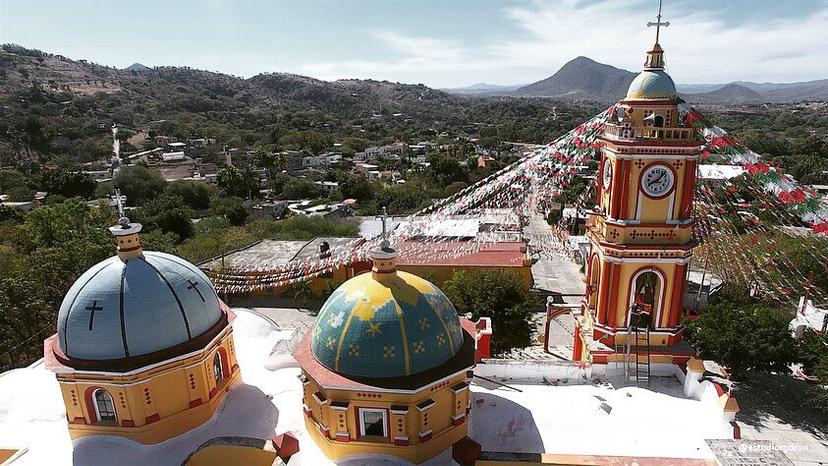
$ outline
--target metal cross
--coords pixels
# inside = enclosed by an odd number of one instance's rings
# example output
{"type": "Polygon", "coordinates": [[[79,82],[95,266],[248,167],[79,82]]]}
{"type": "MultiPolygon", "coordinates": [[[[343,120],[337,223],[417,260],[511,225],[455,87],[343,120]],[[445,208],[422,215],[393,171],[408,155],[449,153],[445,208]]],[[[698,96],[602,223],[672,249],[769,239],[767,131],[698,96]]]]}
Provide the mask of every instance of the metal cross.
{"type": "Polygon", "coordinates": [[[122,201],[120,190],[116,188],[115,192],[116,202],[118,210],[119,216],[119,223],[125,227],[129,225],[129,220],[126,216],[124,211],[124,207],[122,201]]]}
{"type": "Polygon", "coordinates": [[[205,300],[199,289],[196,287],[201,283],[197,282],[194,282],[188,279],[189,287],[188,285],[187,289],[191,289],[195,291],[199,296],[201,298],[202,302],[205,302],[205,300]]]}
{"type": "Polygon", "coordinates": [[[662,14],[661,16],[662,4],[662,0],[659,0],[659,6],[657,18],[657,22],[648,22],[647,25],[649,27],[656,26],[656,39],[655,43],[658,44],[659,40],[660,26],[668,27],[670,25],[669,21],[665,22],[661,22],[662,14]]]}
{"type": "Polygon", "coordinates": [[[381,237],[384,239],[386,238],[387,228],[386,224],[387,220],[387,211],[386,207],[383,207],[383,212],[382,216],[378,217],[381,219],[382,223],[382,233],[381,237]]]}
{"type": "Polygon", "coordinates": [[[90,332],[91,330],[92,332],[93,323],[95,312],[104,310],[103,306],[98,306],[97,304],[97,300],[94,300],[93,303],[85,308],[86,310],[90,311],[89,324],[88,328],[90,332]]]}

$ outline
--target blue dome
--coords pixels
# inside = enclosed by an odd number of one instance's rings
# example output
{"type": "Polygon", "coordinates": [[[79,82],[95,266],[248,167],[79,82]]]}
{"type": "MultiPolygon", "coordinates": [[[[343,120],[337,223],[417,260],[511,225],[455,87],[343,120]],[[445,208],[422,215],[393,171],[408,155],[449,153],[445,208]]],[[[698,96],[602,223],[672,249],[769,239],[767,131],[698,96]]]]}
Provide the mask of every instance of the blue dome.
{"type": "Polygon", "coordinates": [[[164,350],[189,341],[211,329],[223,315],[216,292],[208,278],[195,266],[178,257],[158,252],[144,252],[143,255],[124,261],[116,255],[93,266],[76,281],[65,297],[60,308],[57,325],[58,343],[62,352],[70,358],[96,361],[124,359],[164,350]]]}
{"type": "Polygon", "coordinates": [[[670,76],[662,70],[644,70],[631,82],[625,99],[674,99],[678,97],[674,82],[670,76]]]}
{"type": "Polygon", "coordinates": [[[433,284],[413,274],[399,271],[380,280],[375,279],[372,273],[365,273],[349,279],[334,292],[321,309],[312,331],[311,347],[314,358],[328,369],[346,376],[361,377],[402,377],[426,371],[444,364],[457,354],[463,344],[463,333],[457,311],[447,297],[433,284]]]}

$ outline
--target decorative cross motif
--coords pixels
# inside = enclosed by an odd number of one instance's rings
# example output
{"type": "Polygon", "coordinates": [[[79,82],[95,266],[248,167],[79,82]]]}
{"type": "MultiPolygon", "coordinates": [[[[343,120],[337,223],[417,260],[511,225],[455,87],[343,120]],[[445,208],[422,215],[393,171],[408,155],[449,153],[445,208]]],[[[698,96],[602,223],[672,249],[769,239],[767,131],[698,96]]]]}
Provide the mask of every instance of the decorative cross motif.
{"type": "Polygon", "coordinates": [[[645,165],[645,162],[641,159],[637,159],[635,163],[636,167],[640,169],[645,165]]]}
{"type": "Polygon", "coordinates": [[[416,353],[421,353],[425,351],[425,347],[424,342],[425,341],[422,340],[414,342],[413,346],[415,354],[416,353]]]}
{"type": "Polygon", "coordinates": [[[682,161],[680,160],[676,160],[673,164],[673,165],[677,170],[681,168],[682,166],[682,161]]]}
{"type": "Polygon", "coordinates": [[[196,287],[201,283],[197,282],[194,282],[188,279],[189,280],[187,280],[189,284],[186,289],[189,289],[194,290],[199,296],[201,298],[202,302],[206,302],[202,294],[198,288],[196,287]]]}
{"type": "Polygon", "coordinates": [[[657,22],[648,22],[647,25],[649,27],[656,26],[656,38],[655,42],[658,43],[659,39],[660,27],[662,26],[667,27],[670,25],[669,21],[665,22],[661,21],[662,0],[659,0],[659,6],[657,18],[657,22]]]}
{"type": "Polygon", "coordinates": [[[104,310],[103,306],[97,306],[97,300],[94,300],[92,304],[87,306],[85,309],[90,311],[88,330],[92,331],[95,312],[104,310]]]}

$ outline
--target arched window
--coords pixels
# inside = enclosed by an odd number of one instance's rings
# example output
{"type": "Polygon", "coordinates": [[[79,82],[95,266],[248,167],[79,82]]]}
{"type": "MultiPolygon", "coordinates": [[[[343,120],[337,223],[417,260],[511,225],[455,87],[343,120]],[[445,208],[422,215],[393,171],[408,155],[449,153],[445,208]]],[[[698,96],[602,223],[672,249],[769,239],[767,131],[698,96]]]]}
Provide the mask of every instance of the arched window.
{"type": "Polygon", "coordinates": [[[117,423],[113,399],[107,391],[103,389],[96,389],[93,395],[94,404],[96,417],[96,421],[102,423],[117,423]]]}
{"type": "Polygon", "coordinates": [[[644,311],[649,313],[651,317],[650,322],[650,328],[653,329],[658,325],[658,321],[660,317],[661,297],[663,284],[661,275],[652,270],[645,270],[637,274],[634,278],[630,305],[636,305],[644,311]]]}
{"type": "Polygon", "coordinates": [[[654,119],[654,126],[657,127],[664,127],[664,123],[665,121],[663,116],[661,115],[656,115],[654,119]]]}
{"type": "Polygon", "coordinates": [[[213,361],[213,368],[215,379],[216,386],[224,379],[223,371],[220,354],[216,351],[213,361]]]}

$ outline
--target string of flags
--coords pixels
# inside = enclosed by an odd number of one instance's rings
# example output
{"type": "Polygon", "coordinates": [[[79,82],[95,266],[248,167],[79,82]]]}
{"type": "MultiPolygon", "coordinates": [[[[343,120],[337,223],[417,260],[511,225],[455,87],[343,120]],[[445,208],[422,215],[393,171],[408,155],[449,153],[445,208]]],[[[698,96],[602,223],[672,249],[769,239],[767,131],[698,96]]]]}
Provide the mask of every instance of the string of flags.
{"type": "MultiPolygon", "coordinates": [[[[609,120],[615,116],[618,107],[612,106],[549,144],[527,153],[516,162],[421,211],[406,217],[387,237],[403,257],[416,258],[419,263],[452,259],[479,252],[510,233],[516,238],[534,215],[550,211],[553,198],[568,186],[579,173],[578,167],[599,158],[599,138],[609,120]],[[465,241],[428,232],[441,231],[436,226],[444,222],[479,218],[482,214],[493,218],[492,232],[465,241]]],[[[799,186],[795,180],[734,139],[723,130],[711,124],[699,111],[682,103],[679,107],[680,125],[695,128],[705,144],[701,163],[726,163],[744,167],[745,174],[740,178],[724,181],[717,190],[747,190],[755,200],[749,207],[772,219],[773,224],[796,227],[808,226],[814,234],[828,237],[828,203],[811,190],[799,186]]],[[[693,236],[698,243],[710,243],[703,253],[732,258],[736,250],[731,272],[767,292],[791,295],[800,288],[794,280],[808,280],[795,272],[781,273],[778,264],[788,267],[792,263],[781,249],[773,247],[776,235],[791,236],[791,232],[778,229],[772,231],[760,221],[737,226],[728,217],[739,213],[739,207],[733,205],[732,198],[698,183],[696,195],[696,219],[693,236]],[[766,268],[760,273],[755,272],[758,265],[766,268]]],[[[366,240],[359,239],[331,249],[329,257],[307,258],[275,268],[233,267],[208,271],[218,291],[229,293],[275,290],[327,274],[332,270],[367,262],[368,252],[380,242],[379,237],[366,240]]],[[[533,232],[529,245],[531,250],[546,254],[572,255],[567,228],[556,224],[546,233],[533,232]]],[[[594,185],[590,183],[576,202],[576,208],[589,205],[594,198],[594,185]]],[[[825,257],[825,247],[808,246],[818,257],[825,257]]]]}

